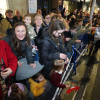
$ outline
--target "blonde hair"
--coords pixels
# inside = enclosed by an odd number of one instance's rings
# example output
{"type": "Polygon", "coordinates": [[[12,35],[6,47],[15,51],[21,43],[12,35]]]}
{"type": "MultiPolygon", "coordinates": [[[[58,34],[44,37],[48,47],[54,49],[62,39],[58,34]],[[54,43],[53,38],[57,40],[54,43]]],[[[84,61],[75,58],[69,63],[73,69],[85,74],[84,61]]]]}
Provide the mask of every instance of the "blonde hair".
{"type": "Polygon", "coordinates": [[[51,75],[53,71],[54,72],[56,69],[58,71],[62,69],[63,70],[65,62],[64,64],[64,60],[60,59],[57,59],[53,61],[53,69],[51,71],[51,75]]]}
{"type": "Polygon", "coordinates": [[[34,18],[35,21],[37,17],[41,17],[41,18],[43,22],[43,16],[39,14],[37,14],[34,18]]]}

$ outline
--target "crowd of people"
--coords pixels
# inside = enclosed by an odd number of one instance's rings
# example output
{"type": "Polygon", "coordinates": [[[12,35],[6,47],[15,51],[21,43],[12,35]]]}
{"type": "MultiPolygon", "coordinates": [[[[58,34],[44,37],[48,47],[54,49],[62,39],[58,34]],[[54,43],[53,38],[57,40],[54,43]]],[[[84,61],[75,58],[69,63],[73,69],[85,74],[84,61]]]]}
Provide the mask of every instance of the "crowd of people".
{"type": "Polygon", "coordinates": [[[65,67],[69,62],[70,57],[72,53],[72,45],[74,45],[75,44],[77,49],[82,49],[82,43],[87,44],[92,43],[95,39],[95,48],[94,53],[96,53],[100,47],[100,12],[99,10],[97,14],[94,13],[92,20],[89,20],[90,14],[86,11],[84,12],[81,10],[78,11],[77,9],[68,15],[67,16],[63,15],[65,13],[59,13],[57,14],[52,12],[49,14],[43,14],[43,13],[40,8],[39,10],[38,8],[37,12],[33,19],[32,17],[31,19],[31,15],[27,14],[23,16],[20,15],[20,11],[19,10],[15,10],[15,16],[13,16],[13,11],[9,9],[5,11],[6,18],[0,18],[0,100],[52,100],[52,98],[54,94],[57,87],[63,88],[67,88],[70,86],[63,84],[60,83],[61,79],[61,75],[62,75],[65,67]]]}

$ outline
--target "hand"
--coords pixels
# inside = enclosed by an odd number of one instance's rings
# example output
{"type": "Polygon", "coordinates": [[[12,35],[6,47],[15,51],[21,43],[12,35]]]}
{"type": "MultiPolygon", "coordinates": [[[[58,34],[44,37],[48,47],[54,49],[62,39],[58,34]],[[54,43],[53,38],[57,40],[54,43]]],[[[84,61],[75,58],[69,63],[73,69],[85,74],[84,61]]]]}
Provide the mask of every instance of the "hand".
{"type": "Polygon", "coordinates": [[[2,39],[2,36],[0,36],[0,39],[2,39]]]}
{"type": "Polygon", "coordinates": [[[18,61],[19,62],[17,62],[19,67],[23,66],[22,65],[22,63],[18,61]]]}
{"type": "Polygon", "coordinates": [[[38,50],[37,47],[38,46],[32,45],[32,47],[36,49],[37,50],[38,50]]]}
{"type": "Polygon", "coordinates": [[[66,38],[66,41],[68,41],[72,38],[66,38]]]}
{"type": "Polygon", "coordinates": [[[12,70],[9,68],[5,68],[1,73],[2,78],[5,79],[11,74],[12,74],[12,70]]]}
{"type": "Polygon", "coordinates": [[[91,30],[95,30],[97,28],[95,27],[90,27],[89,29],[91,30]]]}
{"type": "Polygon", "coordinates": [[[64,31],[69,31],[66,27],[64,31]]]}
{"type": "Polygon", "coordinates": [[[67,84],[66,87],[67,88],[71,87],[67,84]]]}
{"type": "Polygon", "coordinates": [[[36,64],[35,63],[31,63],[30,66],[34,68],[36,67],[36,64]]]}
{"type": "Polygon", "coordinates": [[[65,59],[65,63],[66,65],[69,61],[69,58],[67,57],[66,61],[65,59]]]}
{"type": "Polygon", "coordinates": [[[67,55],[66,55],[62,53],[60,53],[60,58],[66,60],[67,59],[67,55]]]}
{"type": "Polygon", "coordinates": [[[74,42],[81,43],[81,40],[77,40],[74,42]]]}

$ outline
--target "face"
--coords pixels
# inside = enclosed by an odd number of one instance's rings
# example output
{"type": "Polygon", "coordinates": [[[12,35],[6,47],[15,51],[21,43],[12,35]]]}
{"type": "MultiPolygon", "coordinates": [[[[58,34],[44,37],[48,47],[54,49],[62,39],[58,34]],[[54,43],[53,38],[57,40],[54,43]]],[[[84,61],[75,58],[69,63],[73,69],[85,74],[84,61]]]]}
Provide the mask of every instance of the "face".
{"type": "Polygon", "coordinates": [[[14,18],[13,17],[13,13],[12,12],[8,12],[7,14],[6,12],[6,16],[10,19],[14,18]]]}
{"type": "Polygon", "coordinates": [[[37,26],[41,26],[43,21],[42,22],[42,18],[39,16],[37,16],[35,20],[36,27],[37,26]]]}
{"type": "Polygon", "coordinates": [[[16,16],[20,16],[20,12],[17,10],[16,9],[15,14],[16,16]]]}
{"type": "Polygon", "coordinates": [[[41,75],[36,79],[40,82],[42,82],[44,79],[43,75],[41,75]]]}
{"type": "Polygon", "coordinates": [[[50,23],[51,22],[51,18],[50,15],[47,15],[44,20],[46,23],[50,23]]]}
{"type": "Polygon", "coordinates": [[[15,34],[17,39],[22,40],[25,38],[26,34],[26,30],[25,26],[21,25],[22,26],[17,26],[15,29],[15,34]]]}
{"type": "Polygon", "coordinates": [[[54,21],[58,18],[55,17],[51,20],[54,21]]]}
{"type": "Polygon", "coordinates": [[[58,31],[53,31],[54,36],[57,37],[61,36],[61,34],[65,31],[63,30],[56,30],[58,31]]]}
{"type": "Polygon", "coordinates": [[[82,25],[83,25],[83,21],[82,21],[77,24],[82,25]]]}
{"type": "Polygon", "coordinates": [[[58,17],[60,19],[62,19],[62,16],[59,12],[58,17]]]}
{"type": "Polygon", "coordinates": [[[40,14],[41,16],[42,12],[41,9],[38,9],[37,14],[40,14]]]}
{"type": "Polygon", "coordinates": [[[31,22],[31,17],[28,16],[24,18],[24,20],[25,24],[29,25],[31,22]]]}

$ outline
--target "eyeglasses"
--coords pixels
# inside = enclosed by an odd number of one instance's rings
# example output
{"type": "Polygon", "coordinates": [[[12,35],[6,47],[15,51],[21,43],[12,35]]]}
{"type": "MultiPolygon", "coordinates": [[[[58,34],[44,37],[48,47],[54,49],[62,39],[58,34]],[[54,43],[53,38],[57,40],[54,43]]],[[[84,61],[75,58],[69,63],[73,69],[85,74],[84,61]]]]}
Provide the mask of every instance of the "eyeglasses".
{"type": "Polygon", "coordinates": [[[50,17],[46,17],[46,19],[50,19],[50,17]]]}

